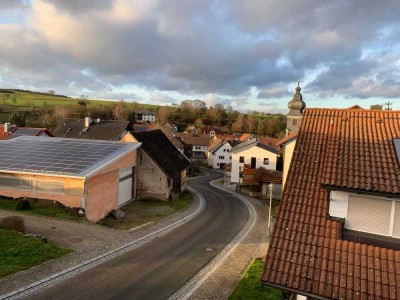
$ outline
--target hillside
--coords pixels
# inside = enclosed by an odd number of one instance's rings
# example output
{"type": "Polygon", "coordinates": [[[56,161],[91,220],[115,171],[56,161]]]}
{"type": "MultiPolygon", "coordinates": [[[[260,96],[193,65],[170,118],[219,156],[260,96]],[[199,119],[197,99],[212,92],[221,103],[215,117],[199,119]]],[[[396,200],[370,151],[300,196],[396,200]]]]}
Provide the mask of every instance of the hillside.
{"type": "MultiPolygon", "coordinates": [[[[78,102],[82,99],[73,98],[62,95],[52,95],[45,93],[26,91],[11,89],[0,89],[0,123],[8,122],[13,113],[18,112],[24,112],[26,115],[26,126],[37,126],[37,114],[41,111],[49,107],[59,106],[68,107],[73,110],[74,108],[79,106],[78,102]]],[[[96,107],[108,107],[115,106],[118,101],[105,100],[85,99],[85,107],[89,110],[96,107]]],[[[157,105],[135,103],[129,102],[125,102],[124,105],[128,111],[132,111],[135,109],[143,109],[156,110],[157,105]]]]}

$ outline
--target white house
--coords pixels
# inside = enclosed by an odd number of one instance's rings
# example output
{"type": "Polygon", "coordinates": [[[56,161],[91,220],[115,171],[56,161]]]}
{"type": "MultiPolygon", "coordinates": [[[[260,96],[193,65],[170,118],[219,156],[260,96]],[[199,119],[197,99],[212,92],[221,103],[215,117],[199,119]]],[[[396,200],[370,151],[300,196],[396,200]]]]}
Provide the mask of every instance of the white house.
{"type": "Polygon", "coordinates": [[[277,160],[280,155],[278,151],[274,148],[265,145],[260,142],[256,139],[252,139],[236,146],[231,149],[232,158],[231,175],[231,183],[238,183],[240,178],[240,173],[243,169],[244,164],[248,164],[250,168],[255,169],[262,167],[269,169],[276,170],[277,160]]]}
{"type": "Polygon", "coordinates": [[[155,122],[156,118],[156,114],[153,112],[145,110],[139,110],[135,112],[135,117],[137,121],[147,122],[155,122]]]}
{"type": "Polygon", "coordinates": [[[217,139],[215,143],[214,143],[209,147],[208,158],[208,165],[214,169],[221,169],[226,165],[230,163],[231,163],[231,155],[230,151],[232,148],[231,144],[227,141],[222,141],[218,139],[217,139]]]}

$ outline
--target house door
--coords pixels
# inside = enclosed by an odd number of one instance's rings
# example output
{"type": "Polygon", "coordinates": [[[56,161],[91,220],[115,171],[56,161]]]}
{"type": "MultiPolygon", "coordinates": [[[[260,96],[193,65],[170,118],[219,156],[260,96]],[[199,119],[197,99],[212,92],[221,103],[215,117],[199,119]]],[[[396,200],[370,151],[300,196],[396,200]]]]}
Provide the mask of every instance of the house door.
{"type": "Polygon", "coordinates": [[[251,157],[251,169],[255,169],[256,167],[256,158],[255,157],[251,157]]]}
{"type": "Polygon", "coordinates": [[[119,170],[119,179],[118,200],[118,206],[120,206],[132,199],[132,173],[133,167],[123,169],[119,170]]]}

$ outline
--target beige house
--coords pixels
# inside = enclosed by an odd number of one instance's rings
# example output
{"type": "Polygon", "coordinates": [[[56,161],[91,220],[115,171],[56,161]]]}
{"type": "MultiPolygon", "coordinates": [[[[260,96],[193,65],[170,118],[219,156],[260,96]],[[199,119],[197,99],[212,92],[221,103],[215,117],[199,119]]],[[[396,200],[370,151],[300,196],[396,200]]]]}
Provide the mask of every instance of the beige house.
{"type": "Polygon", "coordinates": [[[187,183],[186,170],[189,166],[189,160],[180,152],[176,148],[161,130],[153,130],[145,132],[137,132],[133,133],[134,137],[142,144],[138,157],[138,179],[137,183],[138,193],[138,197],[142,198],[149,197],[153,197],[165,200],[171,200],[177,197],[183,191],[187,189],[187,183]]]}
{"type": "Polygon", "coordinates": [[[106,216],[110,211],[118,208],[135,198],[136,193],[135,186],[135,173],[137,150],[141,143],[128,143],[92,140],[56,138],[29,136],[22,136],[10,140],[0,141],[0,195],[15,198],[26,197],[30,199],[39,199],[56,201],[65,206],[85,210],[87,220],[96,222],[106,216]]]}

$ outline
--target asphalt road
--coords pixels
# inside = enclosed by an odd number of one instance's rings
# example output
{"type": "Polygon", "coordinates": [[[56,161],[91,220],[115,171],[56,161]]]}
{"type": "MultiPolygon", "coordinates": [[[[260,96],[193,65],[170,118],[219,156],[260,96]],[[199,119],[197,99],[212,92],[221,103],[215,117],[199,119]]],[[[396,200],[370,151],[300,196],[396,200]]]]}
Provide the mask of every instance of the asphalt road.
{"type": "Polygon", "coordinates": [[[231,239],[235,237],[248,220],[248,210],[240,200],[223,191],[216,189],[209,185],[210,180],[223,176],[219,173],[210,171],[211,176],[190,180],[190,186],[202,194],[206,201],[206,207],[204,212],[185,224],[165,235],[161,236],[138,248],[80,274],[44,291],[40,294],[30,295],[30,299],[167,299],[194,276],[218,254],[231,239]]]}

